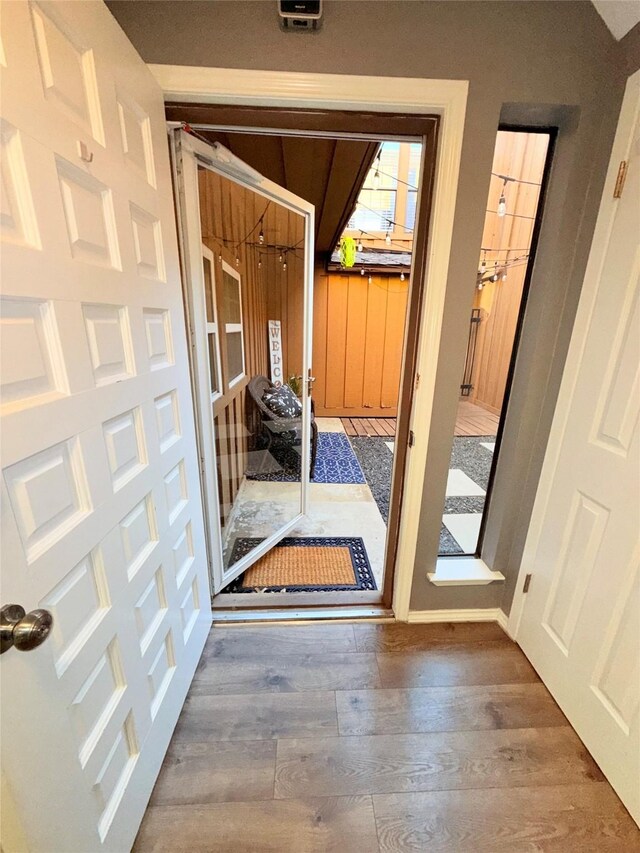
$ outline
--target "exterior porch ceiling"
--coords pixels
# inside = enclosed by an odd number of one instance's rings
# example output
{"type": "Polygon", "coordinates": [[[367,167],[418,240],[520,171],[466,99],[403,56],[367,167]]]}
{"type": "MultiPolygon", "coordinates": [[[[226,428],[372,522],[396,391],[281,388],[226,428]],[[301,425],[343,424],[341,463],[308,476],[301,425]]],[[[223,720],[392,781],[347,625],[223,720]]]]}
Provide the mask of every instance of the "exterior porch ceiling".
{"type": "Polygon", "coordinates": [[[378,143],[370,140],[330,139],[315,137],[301,137],[199,130],[198,134],[212,142],[217,141],[266,177],[313,204],[316,210],[315,229],[316,253],[325,256],[334,249],[354,208],[357,197],[378,149],[378,143]]]}

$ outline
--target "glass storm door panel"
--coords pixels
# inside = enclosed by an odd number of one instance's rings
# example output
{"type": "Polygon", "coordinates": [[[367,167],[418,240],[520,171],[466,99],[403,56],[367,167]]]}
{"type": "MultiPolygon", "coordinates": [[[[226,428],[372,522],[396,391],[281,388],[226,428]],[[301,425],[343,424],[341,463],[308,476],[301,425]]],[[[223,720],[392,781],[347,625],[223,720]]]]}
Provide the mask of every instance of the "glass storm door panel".
{"type": "Polygon", "coordinates": [[[180,206],[191,331],[194,381],[197,403],[202,471],[214,593],[223,589],[289,533],[305,514],[312,452],[311,404],[305,379],[310,368],[314,206],[268,180],[217,143],[210,145],[181,130],[174,134],[174,162],[182,180],[180,206]]]}

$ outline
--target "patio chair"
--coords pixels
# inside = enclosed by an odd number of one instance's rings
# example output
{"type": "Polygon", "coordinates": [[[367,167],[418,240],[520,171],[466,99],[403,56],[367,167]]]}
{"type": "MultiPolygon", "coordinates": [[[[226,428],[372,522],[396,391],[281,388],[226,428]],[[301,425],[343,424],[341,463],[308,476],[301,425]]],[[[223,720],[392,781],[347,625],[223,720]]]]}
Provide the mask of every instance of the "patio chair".
{"type": "MultiPolygon", "coordinates": [[[[302,440],[302,426],[300,418],[292,419],[281,417],[269,409],[263,400],[263,396],[266,391],[275,390],[275,387],[267,377],[258,374],[250,380],[247,387],[251,396],[261,415],[263,431],[267,438],[269,450],[275,435],[287,441],[287,434],[293,434],[289,440],[290,444],[300,444],[302,440]]],[[[311,400],[311,449],[310,478],[313,478],[317,454],[318,442],[318,429],[314,414],[314,404],[311,400]]]]}

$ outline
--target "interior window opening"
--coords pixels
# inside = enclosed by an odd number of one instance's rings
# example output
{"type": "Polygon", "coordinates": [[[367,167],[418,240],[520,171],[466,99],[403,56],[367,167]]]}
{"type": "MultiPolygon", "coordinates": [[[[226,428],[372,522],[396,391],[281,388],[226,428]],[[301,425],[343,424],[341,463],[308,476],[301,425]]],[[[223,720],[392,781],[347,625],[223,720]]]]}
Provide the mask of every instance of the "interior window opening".
{"type": "Polygon", "coordinates": [[[496,140],[482,241],[476,277],[474,302],[469,319],[468,343],[449,468],[440,536],[440,556],[477,555],[481,547],[482,532],[500,447],[500,437],[507,408],[511,375],[516,354],[518,333],[522,322],[540,212],[541,190],[548,167],[551,133],[499,129],[496,140]]]}

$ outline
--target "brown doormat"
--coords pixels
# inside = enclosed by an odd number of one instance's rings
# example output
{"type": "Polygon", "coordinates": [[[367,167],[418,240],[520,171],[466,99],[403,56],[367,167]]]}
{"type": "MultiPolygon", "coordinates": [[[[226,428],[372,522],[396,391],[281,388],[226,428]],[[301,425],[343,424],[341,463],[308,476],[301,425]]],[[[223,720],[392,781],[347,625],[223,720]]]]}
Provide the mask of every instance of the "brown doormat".
{"type": "MultiPolygon", "coordinates": [[[[224,591],[228,593],[335,591],[348,590],[377,590],[362,537],[290,537],[284,539],[228,586],[224,591]]],[[[241,559],[264,540],[259,538],[240,538],[235,541],[231,559],[231,565],[241,559]]]]}

